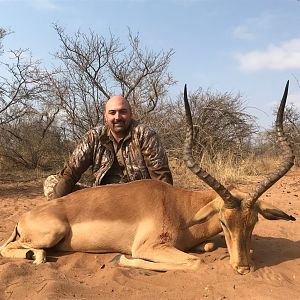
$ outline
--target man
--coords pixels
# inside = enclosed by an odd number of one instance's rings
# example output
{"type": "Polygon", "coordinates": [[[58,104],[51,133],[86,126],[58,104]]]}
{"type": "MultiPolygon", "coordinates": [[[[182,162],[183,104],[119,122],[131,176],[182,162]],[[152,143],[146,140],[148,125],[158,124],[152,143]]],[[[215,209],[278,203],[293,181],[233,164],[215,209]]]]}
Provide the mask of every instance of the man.
{"type": "Polygon", "coordinates": [[[114,96],[106,103],[104,116],[106,121],[106,126],[99,126],[89,131],[83,138],[70,157],[64,169],[57,175],[49,176],[44,185],[44,194],[50,199],[58,198],[76,190],[76,184],[79,180],[82,174],[91,166],[95,180],[94,185],[99,185],[115,183],[120,183],[143,179],[157,179],[172,184],[173,180],[168,164],[168,160],[164,149],[156,132],[132,119],[132,111],[129,102],[121,96],[114,96]]]}

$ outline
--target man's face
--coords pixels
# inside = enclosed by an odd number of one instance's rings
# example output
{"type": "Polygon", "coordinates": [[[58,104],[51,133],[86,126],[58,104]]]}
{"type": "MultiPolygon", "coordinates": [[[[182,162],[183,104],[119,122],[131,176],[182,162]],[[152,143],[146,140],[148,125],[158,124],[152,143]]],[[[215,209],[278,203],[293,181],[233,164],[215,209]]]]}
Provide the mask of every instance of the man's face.
{"type": "Polygon", "coordinates": [[[106,103],[105,112],[105,118],[108,125],[111,131],[115,137],[124,137],[130,125],[132,116],[131,109],[128,102],[122,97],[120,96],[114,96],[106,103]]]}

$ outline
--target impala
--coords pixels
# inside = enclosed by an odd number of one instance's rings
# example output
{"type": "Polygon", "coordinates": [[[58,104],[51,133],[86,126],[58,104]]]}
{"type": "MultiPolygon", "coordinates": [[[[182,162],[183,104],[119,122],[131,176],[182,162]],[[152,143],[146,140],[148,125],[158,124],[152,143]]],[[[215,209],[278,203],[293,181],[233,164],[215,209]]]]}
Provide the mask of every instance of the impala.
{"type": "Polygon", "coordinates": [[[295,220],[295,218],[267,203],[258,199],[265,192],[293,166],[294,157],[283,131],[283,114],[288,92],[288,82],[277,114],[276,125],[278,143],[282,150],[282,162],[275,172],[248,194],[235,189],[228,190],[214,178],[199,167],[192,155],[192,142],[193,130],[192,119],[187,97],[186,85],[184,92],[187,126],[186,139],[184,149],[184,159],[188,167],[201,179],[210,186],[213,190],[191,191],[181,189],[156,180],[142,180],[124,184],[110,185],[87,188],[70,194],[37,207],[23,215],[13,231],[12,235],[1,248],[1,256],[8,257],[33,259],[37,265],[46,261],[45,249],[52,248],[62,251],[75,251],[101,253],[108,252],[123,253],[114,259],[120,266],[131,267],[162,271],[184,269],[195,269],[199,267],[199,258],[185,252],[223,231],[230,256],[230,264],[239,274],[246,274],[251,270],[250,247],[252,232],[260,213],[265,219],[276,220],[295,220]]]}

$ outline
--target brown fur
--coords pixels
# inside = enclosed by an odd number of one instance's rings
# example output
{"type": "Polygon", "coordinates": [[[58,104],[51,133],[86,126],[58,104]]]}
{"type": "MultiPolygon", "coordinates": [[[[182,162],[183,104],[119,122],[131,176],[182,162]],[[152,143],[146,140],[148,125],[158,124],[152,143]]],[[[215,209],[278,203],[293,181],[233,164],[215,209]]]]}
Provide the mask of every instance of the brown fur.
{"type": "MultiPolygon", "coordinates": [[[[231,258],[231,263],[236,270],[241,273],[249,271],[250,267],[249,257],[251,233],[257,220],[258,209],[243,210],[242,206],[236,209],[226,209],[222,200],[212,191],[186,191],[156,180],[142,180],[126,184],[110,185],[90,188],[78,191],[35,208],[22,216],[10,238],[1,248],[1,255],[7,257],[34,258],[34,262],[38,264],[46,261],[46,255],[44,249],[51,248],[63,251],[102,252],[118,252],[131,255],[132,259],[121,256],[118,263],[123,266],[156,270],[195,269],[199,264],[198,258],[184,252],[222,231],[219,219],[226,225],[224,231],[231,258]],[[17,233],[21,236],[17,240],[17,233]]],[[[235,196],[242,200],[248,195],[239,192],[235,196]]],[[[264,209],[269,206],[264,203],[264,209]]]]}

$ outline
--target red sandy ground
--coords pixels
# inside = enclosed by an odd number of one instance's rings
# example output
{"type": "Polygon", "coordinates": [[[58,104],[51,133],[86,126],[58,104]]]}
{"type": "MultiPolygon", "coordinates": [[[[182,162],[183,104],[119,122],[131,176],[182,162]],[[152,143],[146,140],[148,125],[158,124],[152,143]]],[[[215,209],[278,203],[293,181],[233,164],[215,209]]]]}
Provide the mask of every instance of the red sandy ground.
{"type": "MultiPolygon", "coordinates": [[[[300,169],[293,169],[266,193],[262,198],[297,218],[296,222],[276,221],[268,221],[259,216],[259,222],[255,228],[252,240],[253,256],[256,266],[255,271],[243,276],[234,273],[229,264],[229,259],[223,236],[219,235],[214,239],[220,248],[210,253],[195,253],[202,260],[202,267],[196,271],[180,271],[158,272],[118,267],[109,261],[117,254],[98,254],[76,253],[61,254],[49,252],[49,259],[47,263],[37,266],[29,260],[0,258],[0,299],[154,299],[292,299],[300,299],[300,169]]],[[[23,183],[0,183],[0,245],[4,242],[10,235],[21,214],[47,201],[42,194],[42,183],[31,182],[23,183]]]]}

